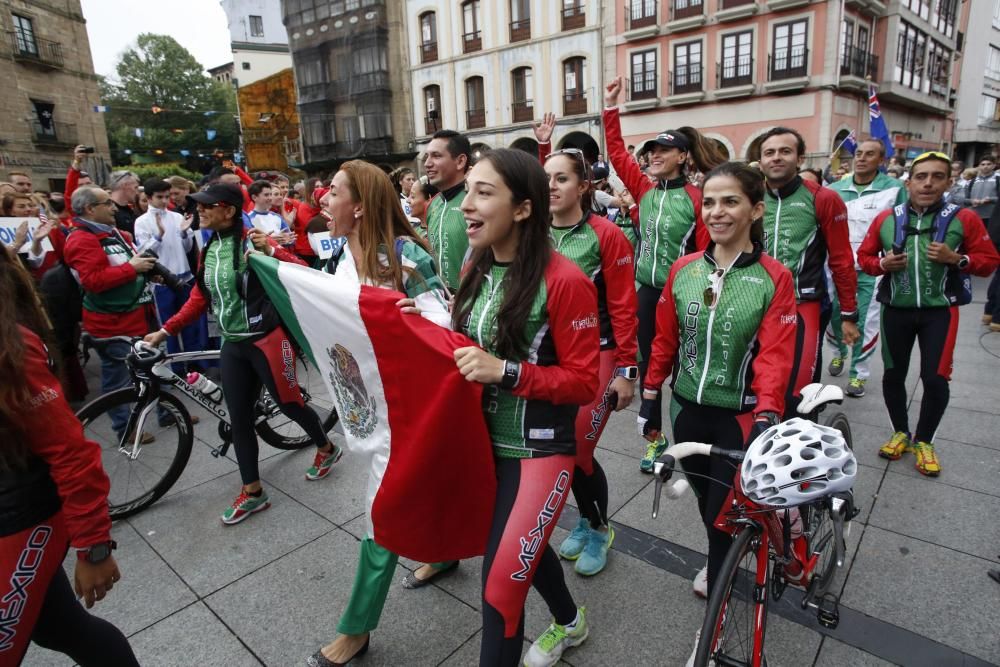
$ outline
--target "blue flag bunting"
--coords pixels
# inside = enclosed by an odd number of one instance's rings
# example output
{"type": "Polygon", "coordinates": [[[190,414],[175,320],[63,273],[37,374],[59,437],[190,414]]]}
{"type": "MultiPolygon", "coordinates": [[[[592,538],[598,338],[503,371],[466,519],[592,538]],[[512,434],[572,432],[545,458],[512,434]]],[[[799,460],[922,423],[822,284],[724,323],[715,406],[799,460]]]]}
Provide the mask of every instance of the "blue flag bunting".
{"type": "Polygon", "coordinates": [[[869,101],[870,123],[870,133],[873,138],[881,141],[885,148],[885,156],[887,160],[894,155],[894,149],[890,135],[886,124],[881,112],[874,84],[869,83],[869,101]]]}
{"type": "Polygon", "coordinates": [[[856,138],[856,134],[854,130],[852,130],[842,143],[842,147],[848,151],[853,156],[856,152],[858,145],[856,138]]]}
{"type": "Polygon", "coordinates": [[[215,139],[217,135],[217,131],[214,129],[208,129],[207,128],[206,133],[207,140],[211,141],[215,139]]]}
{"type": "Polygon", "coordinates": [[[105,113],[109,111],[109,109],[107,106],[99,105],[94,105],[93,108],[94,112],[101,113],[105,113]]]}

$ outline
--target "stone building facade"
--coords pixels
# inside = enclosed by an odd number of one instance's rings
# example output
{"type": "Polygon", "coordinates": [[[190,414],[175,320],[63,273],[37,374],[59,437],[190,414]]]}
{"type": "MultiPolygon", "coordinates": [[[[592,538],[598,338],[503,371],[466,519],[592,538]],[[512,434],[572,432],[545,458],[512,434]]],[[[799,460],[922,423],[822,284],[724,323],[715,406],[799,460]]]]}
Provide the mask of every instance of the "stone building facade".
{"type": "Polygon", "coordinates": [[[93,110],[101,101],[80,0],[0,0],[0,23],[3,33],[0,43],[0,81],[4,82],[5,94],[0,97],[0,177],[5,180],[10,171],[21,171],[31,175],[35,189],[61,191],[74,146],[80,143],[96,148],[84,166],[99,183],[105,179],[111,164],[103,115],[93,110]]]}

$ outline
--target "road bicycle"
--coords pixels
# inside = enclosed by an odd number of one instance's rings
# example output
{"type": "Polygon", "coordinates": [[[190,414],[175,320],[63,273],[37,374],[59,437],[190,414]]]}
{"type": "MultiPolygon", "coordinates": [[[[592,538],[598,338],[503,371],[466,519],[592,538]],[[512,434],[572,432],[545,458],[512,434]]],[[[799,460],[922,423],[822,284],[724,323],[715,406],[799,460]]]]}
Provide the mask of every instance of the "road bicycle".
{"type": "MultiPolygon", "coordinates": [[[[819,624],[832,629],[839,624],[839,594],[830,588],[845,557],[845,527],[858,512],[851,491],[844,491],[824,496],[794,508],[759,505],[749,498],[743,488],[738,466],[729,497],[715,521],[715,527],[733,535],[733,542],[722,564],[710,595],[693,662],[694,666],[761,667],[766,665],[764,648],[768,601],[779,601],[789,583],[806,588],[800,606],[815,609],[819,624]]],[[[654,464],[653,519],[658,515],[661,492],[672,498],[679,498],[689,486],[685,478],[672,479],[674,472],[683,472],[676,464],[687,456],[712,454],[742,463],[746,452],[742,450],[728,450],[707,444],[689,442],[672,445],[654,464]]],[[[803,388],[799,412],[815,423],[825,407],[844,399],[840,387],[813,384],[803,388]]],[[[849,422],[843,413],[836,412],[823,424],[840,430],[848,447],[852,446],[849,422]]]]}
{"type": "MultiPolygon", "coordinates": [[[[202,393],[173,371],[170,365],[220,360],[220,350],[213,350],[170,354],[147,345],[137,338],[120,336],[98,339],[84,333],[81,338],[85,359],[91,349],[101,350],[113,343],[127,343],[131,349],[124,359],[133,384],[105,394],[84,405],[77,413],[86,437],[101,444],[103,466],[110,479],[109,508],[112,519],[127,518],[147,508],[168,492],[184,471],[192,452],[194,429],[188,409],[178,396],[163,389],[169,387],[190,398],[218,420],[217,431],[221,444],[210,451],[213,457],[225,456],[232,443],[232,427],[224,399],[216,401],[202,393]],[[111,411],[117,408],[128,410],[127,426],[119,432],[112,428],[111,411]],[[155,436],[151,442],[145,442],[149,435],[155,436]]],[[[283,450],[296,450],[311,444],[311,439],[298,425],[283,414],[263,386],[254,407],[256,433],[271,446],[283,450]]],[[[325,433],[332,431],[338,422],[338,415],[317,370],[299,357],[296,363],[296,377],[304,402],[318,413],[325,433]]]]}

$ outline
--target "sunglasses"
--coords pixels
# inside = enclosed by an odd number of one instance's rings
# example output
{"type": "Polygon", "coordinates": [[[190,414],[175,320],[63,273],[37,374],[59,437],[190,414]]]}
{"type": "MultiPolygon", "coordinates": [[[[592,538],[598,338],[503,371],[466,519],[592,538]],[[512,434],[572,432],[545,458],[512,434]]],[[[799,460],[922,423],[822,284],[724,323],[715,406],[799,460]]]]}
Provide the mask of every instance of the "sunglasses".
{"type": "Polygon", "coordinates": [[[591,180],[590,166],[587,162],[583,152],[581,149],[573,148],[566,148],[551,152],[546,158],[546,161],[551,158],[558,155],[564,155],[572,157],[579,160],[580,163],[583,167],[585,180],[591,180]]]}
{"type": "Polygon", "coordinates": [[[724,276],[727,270],[719,268],[708,274],[708,278],[709,284],[703,292],[703,299],[704,303],[711,311],[717,307],[722,288],[724,276]]]}
{"type": "Polygon", "coordinates": [[[911,163],[911,168],[920,162],[931,158],[938,159],[949,162],[950,163],[953,159],[945,153],[938,151],[928,151],[917,156],[911,163]]]}
{"type": "Polygon", "coordinates": [[[218,202],[210,204],[205,204],[200,202],[196,202],[196,208],[199,210],[205,210],[214,208],[218,208],[223,206],[230,205],[223,202],[218,202]]]}

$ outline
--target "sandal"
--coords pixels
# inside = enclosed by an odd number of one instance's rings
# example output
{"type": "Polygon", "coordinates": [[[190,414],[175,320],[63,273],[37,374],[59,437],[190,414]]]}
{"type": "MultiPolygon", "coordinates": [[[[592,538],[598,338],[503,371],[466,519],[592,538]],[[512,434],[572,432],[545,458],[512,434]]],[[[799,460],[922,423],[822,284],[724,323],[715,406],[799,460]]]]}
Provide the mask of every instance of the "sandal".
{"type": "Polygon", "coordinates": [[[409,589],[415,589],[423,587],[429,584],[441,576],[454,572],[457,568],[460,561],[455,560],[450,562],[440,569],[435,569],[431,575],[424,579],[419,579],[416,575],[416,570],[406,575],[401,583],[403,587],[409,589]]]}

